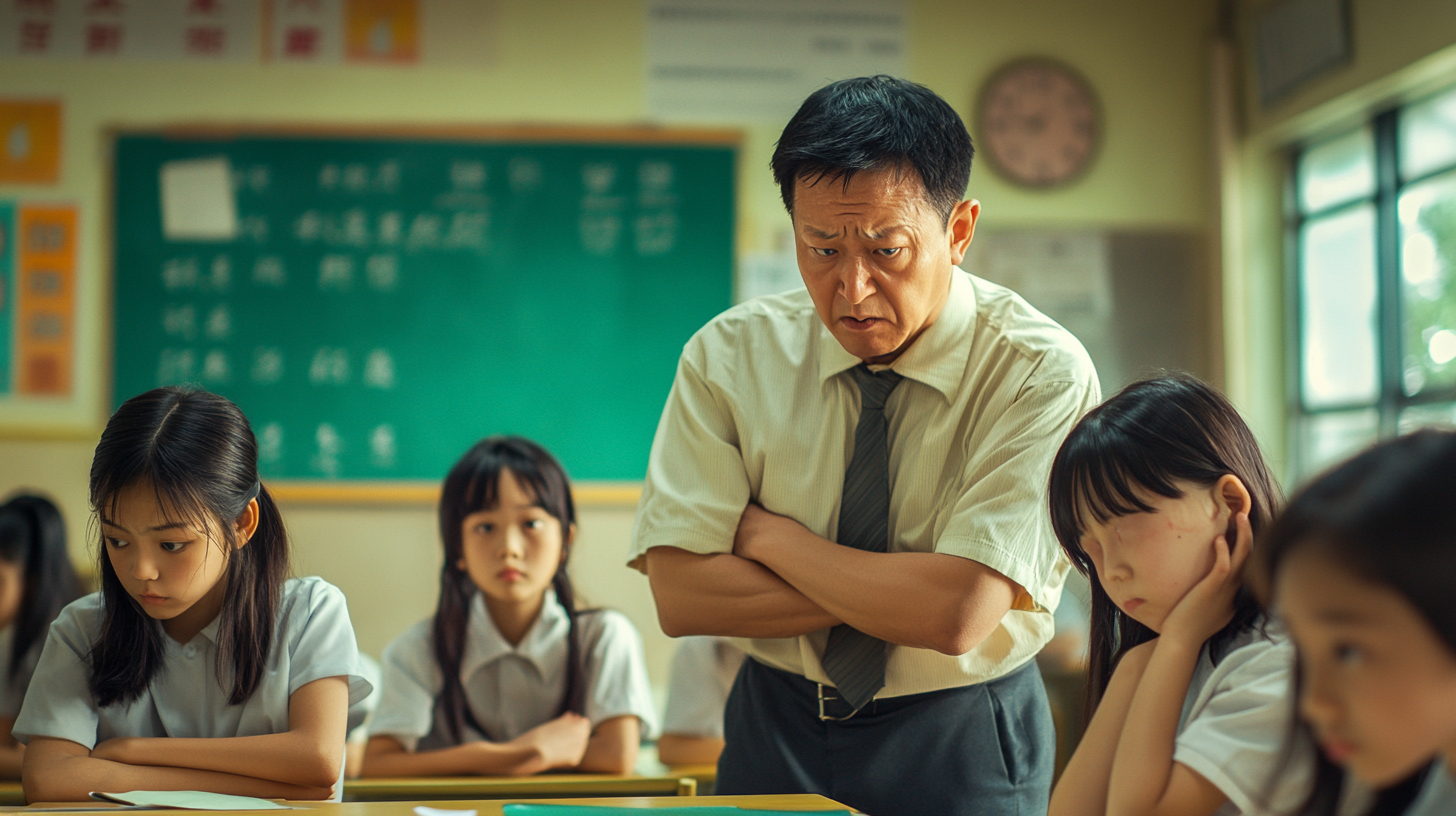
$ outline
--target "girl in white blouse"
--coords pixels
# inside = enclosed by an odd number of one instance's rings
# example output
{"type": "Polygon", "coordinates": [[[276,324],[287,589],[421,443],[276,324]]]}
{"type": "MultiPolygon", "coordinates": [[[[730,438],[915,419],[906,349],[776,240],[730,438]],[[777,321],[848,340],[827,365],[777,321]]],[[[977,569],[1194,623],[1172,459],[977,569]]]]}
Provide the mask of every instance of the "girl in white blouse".
{"type": "Polygon", "coordinates": [[[168,387],[127,400],[110,419],[98,445],[91,469],[90,499],[102,536],[98,565],[102,589],[67,606],[53,624],[13,732],[27,747],[22,778],[28,801],[85,801],[90,791],[199,790],[274,798],[323,799],[340,790],[348,709],[369,692],[369,684],[357,675],[357,650],[343,595],[320,578],[288,579],[290,550],[279,509],[258,479],[256,442],[246,418],[232,402],[212,394],[168,387]]]}
{"type": "Polygon", "coordinates": [[[445,479],[439,508],[440,532],[445,552],[436,614],[401,634],[383,653],[383,693],[371,725],[363,772],[365,776],[500,774],[522,775],[557,769],[626,774],[634,767],[640,740],[653,735],[655,716],[638,634],[626,617],[612,611],[577,611],[566,565],[576,529],[570,486],[562,466],[542,447],[519,437],[492,437],[477,444],[457,462],[445,479]]]}
{"type": "Polygon", "coordinates": [[[1297,494],[1282,517],[1259,542],[1272,603],[1285,618],[1300,655],[1299,712],[1323,755],[1314,791],[1297,813],[1312,816],[1343,814],[1404,814],[1408,816],[1448,816],[1456,812],[1456,502],[1456,433],[1425,431],[1384,443],[1327,472],[1297,494]]]}
{"type": "Polygon", "coordinates": [[[21,494],[0,505],[0,777],[19,780],[25,748],[10,735],[33,674],[50,625],[64,607],[82,594],[80,582],[68,556],[64,520],[55,504],[42,496],[21,494]]]}
{"type": "Polygon", "coordinates": [[[1255,536],[1276,509],[1279,494],[1253,436],[1226,397],[1190,376],[1167,376],[1132,384],[1078,422],[1054,459],[1049,488],[1052,525],[1069,559],[1092,580],[1089,670],[1090,724],[1051,796],[1051,816],[1204,816],[1275,812],[1297,801],[1308,788],[1308,763],[1293,763],[1274,781],[1269,773],[1284,752],[1284,735],[1292,715],[1293,645],[1264,623],[1258,602],[1242,584],[1240,575],[1255,536]]]}

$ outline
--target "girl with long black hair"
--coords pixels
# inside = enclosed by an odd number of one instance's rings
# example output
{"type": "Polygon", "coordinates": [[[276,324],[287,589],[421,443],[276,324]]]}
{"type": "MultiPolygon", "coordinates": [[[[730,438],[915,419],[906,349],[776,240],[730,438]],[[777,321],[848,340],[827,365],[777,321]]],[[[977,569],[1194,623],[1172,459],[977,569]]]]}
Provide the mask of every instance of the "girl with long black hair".
{"type": "Polygon", "coordinates": [[[1447,816],[1456,812],[1456,501],[1456,432],[1424,431],[1381,444],[1328,471],[1297,493],[1280,519],[1260,540],[1262,571],[1272,606],[1286,620],[1299,654],[1299,709],[1307,729],[1322,751],[1313,792],[1294,812],[1306,816],[1359,813],[1368,816],[1447,816]]]}
{"type": "Polygon", "coordinates": [[[1257,536],[1278,509],[1279,493],[1250,430],[1223,394],[1192,377],[1174,374],[1134,383],[1085,416],[1072,430],[1053,461],[1049,490],[1053,528],[1068,557],[1090,580],[1092,592],[1088,729],[1053,792],[1049,811],[1054,816],[1196,816],[1263,813],[1297,800],[1308,784],[1308,764],[1291,764],[1277,781],[1269,776],[1283,749],[1283,734],[1292,704],[1293,646],[1271,626],[1266,626],[1257,600],[1242,583],[1242,568],[1257,536]]]}
{"type": "Polygon", "coordinates": [[[401,634],[383,653],[383,695],[373,717],[363,771],[366,776],[499,774],[525,775],[557,768],[623,774],[634,768],[640,738],[652,735],[655,719],[639,635],[625,616],[608,610],[578,611],[566,566],[577,529],[567,474],[552,455],[535,443],[516,437],[491,437],[476,444],[455,465],[445,479],[439,506],[440,535],[445,548],[436,615],[401,634]]]}
{"type": "Polygon", "coordinates": [[[41,495],[20,494],[0,506],[0,777],[19,780],[25,747],[13,739],[11,731],[34,672],[49,627],[63,607],[81,595],[81,585],[67,552],[64,518],[55,504],[41,495]]]}
{"type": "Polygon", "coordinates": [[[357,649],[343,594],[319,578],[289,579],[289,546],[280,511],[258,477],[256,441],[246,418],[231,401],[205,392],[169,387],[148,392],[125,402],[109,420],[97,447],[90,474],[90,499],[101,535],[98,557],[101,590],[67,606],[52,625],[13,734],[27,744],[22,777],[28,801],[78,801],[93,791],[198,790],[274,798],[323,799],[340,793],[348,708],[371,690],[358,673],[357,649]]]}

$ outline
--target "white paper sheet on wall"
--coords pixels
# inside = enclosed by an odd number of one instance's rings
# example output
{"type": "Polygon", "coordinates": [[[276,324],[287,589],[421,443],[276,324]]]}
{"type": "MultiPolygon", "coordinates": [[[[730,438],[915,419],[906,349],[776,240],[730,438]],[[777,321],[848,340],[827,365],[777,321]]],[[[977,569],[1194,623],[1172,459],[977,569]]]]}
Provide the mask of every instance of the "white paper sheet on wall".
{"type": "Polygon", "coordinates": [[[230,161],[225,157],[166,162],[160,170],[160,191],[164,235],[169,240],[232,241],[238,235],[238,224],[230,161]]]}
{"type": "Polygon", "coordinates": [[[648,112],[658,119],[725,122],[754,121],[785,122],[812,91],[836,79],[877,74],[904,75],[906,64],[906,9],[902,0],[648,0],[646,54],[648,112]]]}

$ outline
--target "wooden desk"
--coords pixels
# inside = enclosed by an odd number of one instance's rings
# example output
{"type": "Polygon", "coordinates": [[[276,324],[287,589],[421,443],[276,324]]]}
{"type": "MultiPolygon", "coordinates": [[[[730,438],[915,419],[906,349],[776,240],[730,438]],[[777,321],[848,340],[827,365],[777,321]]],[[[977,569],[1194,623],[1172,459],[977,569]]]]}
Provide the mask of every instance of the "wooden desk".
{"type": "MultiPolygon", "coordinates": [[[[696,806],[735,806],[747,809],[770,809],[800,811],[849,810],[849,808],[825,797],[811,794],[789,794],[758,796],[697,796],[549,799],[514,799],[509,801],[548,804],[566,804],[645,808],[696,806]]],[[[413,807],[420,805],[456,810],[463,809],[477,810],[478,816],[502,816],[504,806],[508,800],[453,800],[323,803],[317,802],[292,802],[288,803],[313,816],[414,816],[413,807]]],[[[116,809],[100,803],[39,803],[39,807],[88,807],[95,804],[98,812],[116,809]]],[[[207,811],[208,816],[257,816],[271,811],[207,811]]]]}
{"type": "Polygon", "coordinates": [[[683,778],[691,778],[697,782],[698,793],[705,796],[714,794],[717,764],[700,764],[698,765],[685,765],[667,766],[665,775],[683,778]]]}
{"type": "Polygon", "coordinates": [[[10,806],[25,805],[26,803],[21,783],[18,781],[0,781],[0,806],[10,806]]]}
{"type": "Polygon", "coordinates": [[[451,777],[377,778],[345,780],[343,799],[347,802],[416,801],[425,799],[446,800],[466,799],[615,797],[694,796],[697,792],[696,780],[688,776],[669,775],[657,776],[635,776],[580,774],[543,774],[524,777],[451,777]]]}

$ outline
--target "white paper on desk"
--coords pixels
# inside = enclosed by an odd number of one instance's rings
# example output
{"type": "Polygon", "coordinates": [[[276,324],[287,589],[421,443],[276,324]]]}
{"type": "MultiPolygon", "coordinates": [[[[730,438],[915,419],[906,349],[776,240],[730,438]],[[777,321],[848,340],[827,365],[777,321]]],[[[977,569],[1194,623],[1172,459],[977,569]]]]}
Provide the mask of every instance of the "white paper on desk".
{"type": "Polygon", "coordinates": [[[463,810],[441,809],[424,806],[416,806],[413,810],[416,816],[476,816],[477,810],[463,810]]]}
{"type": "Polygon", "coordinates": [[[164,237],[168,240],[231,241],[238,235],[238,225],[230,162],[227,157],[168,161],[160,168],[160,190],[164,237]]]}
{"type": "Polygon", "coordinates": [[[197,791],[132,791],[123,793],[91,792],[91,798],[128,805],[186,809],[231,811],[240,810],[275,810],[292,808],[264,799],[197,791]]]}

